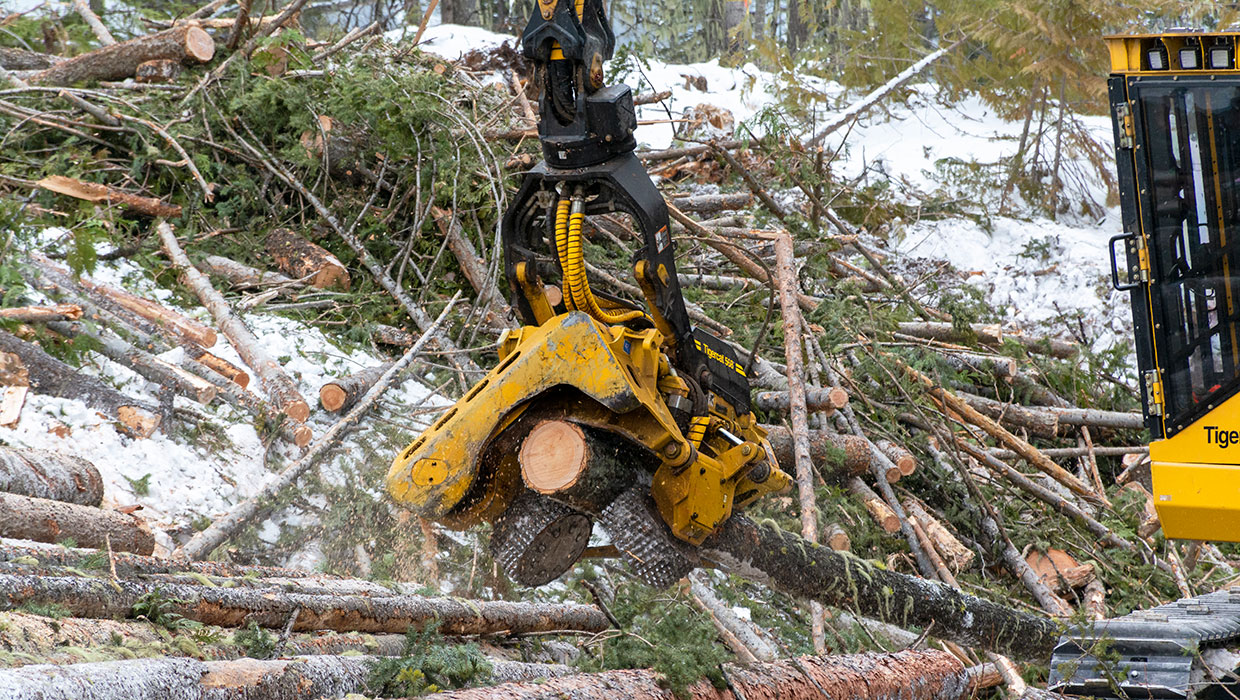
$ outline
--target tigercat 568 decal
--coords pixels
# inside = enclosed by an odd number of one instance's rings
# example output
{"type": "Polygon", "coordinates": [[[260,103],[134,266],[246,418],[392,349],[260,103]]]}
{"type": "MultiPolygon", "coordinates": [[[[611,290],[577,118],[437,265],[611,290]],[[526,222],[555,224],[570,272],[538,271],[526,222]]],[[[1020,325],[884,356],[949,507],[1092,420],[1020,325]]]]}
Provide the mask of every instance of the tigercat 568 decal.
{"type": "Polygon", "coordinates": [[[1204,426],[1207,444],[1215,444],[1225,449],[1231,445],[1240,443],[1240,431],[1234,430],[1221,430],[1216,426],[1204,426]]]}
{"type": "Polygon", "coordinates": [[[695,338],[694,342],[698,350],[704,353],[709,358],[737,372],[740,376],[745,377],[746,375],[742,366],[733,359],[717,351],[695,338]]]}

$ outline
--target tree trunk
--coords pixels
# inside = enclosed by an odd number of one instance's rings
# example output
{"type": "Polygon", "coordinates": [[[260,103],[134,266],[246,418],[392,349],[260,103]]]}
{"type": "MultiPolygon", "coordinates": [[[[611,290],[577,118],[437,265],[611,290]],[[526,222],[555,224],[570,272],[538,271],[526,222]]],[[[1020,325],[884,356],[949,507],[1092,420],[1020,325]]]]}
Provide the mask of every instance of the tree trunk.
{"type": "Polygon", "coordinates": [[[172,227],[165,222],[159,225],[158,230],[165,252],[174,265],[182,274],[182,281],[190,287],[215,318],[216,322],[249,367],[255,371],[263,388],[275,406],[291,418],[300,423],[305,421],[309,414],[309,406],[298,390],[295,383],[275,360],[270,357],[259,341],[238,317],[234,315],[226,300],[212,287],[206,277],[195,268],[177,242],[172,227]]]}
{"type": "Polygon", "coordinates": [[[489,274],[485,260],[478,255],[473,245],[464,234],[459,220],[454,212],[433,207],[431,213],[447,244],[466,278],[478,295],[478,303],[489,308],[499,322],[512,316],[512,310],[505,301],[497,286],[493,277],[489,274]]]}
{"type": "Polygon", "coordinates": [[[171,59],[157,59],[140,63],[135,70],[135,79],[137,83],[152,84],[164,84],[174,82],[179,76],[183,67],[179,61],[171,59]]]}
{"type": "MultiPolygon", "coordinates": [[[[780,698],[784,700],[821,700],[825,698],[847,698],[855,700],[962,700],[970,696],[974,689],[970,674],[953,655],[939,650],[833,656],[809,656],[747,666],[727,665],[725,669],[727,682],[736,692],[716,688],[706,681],[700,681],[689,688],[687,697],[697,700],[780,698]]],[[[673,700],[677,697],[662,681],[659,675],[649,670],[622,670],[563,677],[540,683],[521,683],[440,693],[429,697],[439,700],[602,700],[673,700]]]]}
{"type": "MultiPolygon", "coordinates": [[[[277,567],[237,565],[224,562],[198,561],[184,561],[120,552],[115,552],[109,563],[115,567],[118,577],[128,577],[176,573],[192,573],[206,576],[244,578],[277,578],[288,579],[299,578],[336,579],[332,575],[298,569],[277,567]]],[[[82,568],[89,562],[97,559],[100,552],[96,549],[43,546],[32,546],[27,542],[0,541],[0,562],[28,561],[35,560],[34,566],[43,565],[82,568]]]]}
{"type": "Polygon", "coordinates": [[[0,537],[5,537],[52,543],[69,540],[88,547],[105,548],[108,542],[113,550],[149,555],[154,551],[154,536],[142,519],[119,512],[40,498],[0,493],[0,537]]]}
{"type": "Polygon", "coordinates": [[[69,304],[51,306],[29,306],[0,309],[0,320],[29,323],[43,323],[54,321],[76,320],[81,318],[82,310],[80,306],[69,304]]]}
{"type": "MultiPolygon", "coordinates": [[[[1079,348],[1076,344],[1049,338],[1039,338],[1017,334],[1005,334],[1000,327],[980,324],[973,324],[970,329],[976,340],[988,345],[1001,346],[1005,340],[1015,341],[1031,353],[1045,354],[1062,359],[1068,359],[1076,356],[1079,352],[1079,348]]],[[[948,342],[970,342],[974,339],[956,330],[953,324],[944,322],[901,322],[898,327],[900,333],[926,339],[948,342]]]]}
{"type": "MultiPolygon", "coordinates": [[[[900,477],[911,475],[916,470],[917,461],[911,452],[899,445],[889,440],[879,440],[875,444],[892,463],[896,465],[900,477]]],[[[894,483],[891,479],[888,474],[888,483],[894,483]]]]}
{"type": "Polygon", "coordinates": [[[682,211],[690,213],[714,215],[724,211],[747,210],[753,203],[752,193],[744,192],[743,193],[713,194],[676,197],[672,200],[675,206],[682,211]]]}
{"type": "Polygon", "coordinates": [[[279,228],[272,231],[268,236],[265,243],[266,250],[284,273],[298,280],[307,278],[310,285],[317,288],[326,288],[338,285],[346,290],[350,287],[351,282],[346,268],[332,253],[288,229],[279,228]]]}
{"type": "Polygon", "coordinates": [[[98,507],[102,501],[104,489],[101,476],[93,465],[80,458],[47,450],[0,447],[0,491],[8,493],[59,501],[85,506],[98,507]]]}
{"type": "Polygon", "coordinates": [[[132,194],[100,183],[86,182],[64,176],[54,175],[39,180],[37,184],[45,190],[91,202],[121,206],[133,212],[150,217],[180,217],[182,210],[179,205],[168,204],[158,199],[132,194]]]}
{"type": "MultiPolygon", "coordinates": [[[[844,389],[837,387],[827,388],[805,388],[807,410],[831,413],[849,403],[849,395],[844,389]]],[[[789,412],[789,391],[767,391],[757,393],[755,397],[755,405],[762,410],[789,412]]]]}
{"type": "Polygon", "coordinates": [[[626,488],[632,485],[634,456],[622,446],[624,442],[605,432],[562,420],[544,420],[533,427],[522,443],[518,455],[523,480],[529,489],[571,506],[592,513],[599,513],[626,488]]]}
{"type": "Polygon", "coordinates": [[[915,519],[919,527],[923,530],[939,552],[946,558],[951,570],[956,573],[967,569],[975,557],[975,553],[959,541],[938,519],[934,518],[920,502],[912,498],[906,498],[904,504],[907,513],[915,519]]]}
{"type": "Polygon", "coordinates": [[[142,596],[156,593],[165,599],[169,611],[210,626],[241,627],[252,621],[265,628],[284,629],[293,611],[298,610],[292,631],[326,630],[402,634],[412,626],[420,629],[438,621],[438,632],[450,636],[513,634],[567,630],[599,632],[611,626],[605,615],[595,607],[572,604],[552,604],[497,601],[473,601],[405,595],[382,597],[339,595],[313,595],[285,592],[279,588],[243,589],[63,577],[0,575],[0,606],[10,610],[28,603],[64,605],[76,617],[117,618],[134,617],[133,607],[142,596]]]}
{"type": "Polygon", "coordinates": [[[757,524],[744,516],[734,515],[702,546],[701,554],[720,568],[792,596],[811,599],[905,628],[934,624],[931,635],[963,645],[993,650],[1022,659],[1044,661],[1059,637],[1059,625],[1048,618],[1032,615],[960,592],[948,586],[897,573],[857,557],[806,543],[798,537],[773,526],[757,524]]]}
{"type": "Polygon", "coordinates": [[[386,363],[368,368],[347,376],[329,381],[320,388],[320,403],[323,409],[332,412],[337,412],[349,410],[375,383],[390,367],[393,363],[386,363]]]}
{"type": "Polygon", "coordinates": [[[297,281],[279,273],[257,269],[224,257],[214,255],[205,257],[201,264],[202,269],[208,273],[222,277],[227,280],[234,289],[240,290],[282,285],[299,286],[297,281]]]}
{"type": "Polygon", "coordinates": [[[876,523],[887,533],[895,533],[901,529],[899,518],[886,502],[871,489],[858,477],[852,477],[847,480],[846,485],[850,493],[859,500],[876,523]]]}
{"type": "Polygon", "coordinates": [[[83,81],[124,79],[133,76],[139,64],[158,59],[169,59],[188,62],[209,62],[214,55],[215,45],[209,34],[196,25],[182,25],[162,32],[103,47],[79,56],[62,61],[30,78],[31,84],[58,85],[69,85],[83,81]]]}
{"type": "Polygon", "coordinates": [[[1057,437],[1059,433],[1059,421],[1057,415],[1041,410],[1029,408],[963,392],[954,392],[969,405],[980,413],[999,422],[1010,429],[1026,431],[1029,435],[1050,439],[1057,437]]]}
{"type": "Polygon", "coordinates": [[[39,346],[21,340],[7,332],[0,330],[0,350],[16,354],[21,360],[29,373],[30,388],[36,393],[51,396],[81,400],[88,406],[102,412],[109,417],[120,422],[118,428],[127,433],[142,438],[149,437],[159,426],[160,418],[156,407],[121,394],[98,379],[83,374],[47,354],[39,346]]]}
{"type": "MultiPolygon", "coordinates": [[[[849,435],[844,435],[823,431],[810,430],[809,443],[811,457],[824,478],[836,477],[841,479],[869,472],[872,458],[868,445],[864,439],[849,435]]],[[[760,426],[768,431],[768,439],[773,449],[775,459],[782,465],[790,465],[794,463],[792,440],[791,432],[783,426],[766,424],[760,426]]]]}
{"type": "Polygon", "coordinates": [[[240,368],[226,360],[211,353],[197,346],[182,346],[192,360],[200,364],[243,389],[248,387],[250,380],[250,375],[240,368]]]}
{"type": "Polygon", "coordinates": [[[0,47],[0,68],[15,71],[42,70],[50,67],[65,59],[51,54],[42,53],[7,47],[0,47]]]}

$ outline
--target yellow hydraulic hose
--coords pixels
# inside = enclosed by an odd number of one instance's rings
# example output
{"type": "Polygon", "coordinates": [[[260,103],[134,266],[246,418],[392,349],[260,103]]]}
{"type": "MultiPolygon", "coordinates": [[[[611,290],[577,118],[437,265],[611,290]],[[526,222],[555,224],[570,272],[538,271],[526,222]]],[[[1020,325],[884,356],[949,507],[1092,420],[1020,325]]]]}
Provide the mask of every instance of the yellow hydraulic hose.
{"type": "Polygon", "coordinates": [[[558,203],[556,214],[556,243],[563,276],[562,285],[566,306],[584,311],[597,321],[609,325],[617,324],[643,317],[645,312],[636,309],[619,312],[602,309],[590,288],[585,268],[582,230],[585,218],[583,201],[578,197],[574,197],[571,202],[565,198],[558,203]]]}
{"type": "Polygon", "coordinates": [[[569,212],[571,203],[568,198],[563,198],[558,203],[555,215],[555,242],[558,258],[562,272],[561,289],[564,303],[568,311],[576,310],[573,300],[572,290],[568,273],[567,249],[569,212]]]}

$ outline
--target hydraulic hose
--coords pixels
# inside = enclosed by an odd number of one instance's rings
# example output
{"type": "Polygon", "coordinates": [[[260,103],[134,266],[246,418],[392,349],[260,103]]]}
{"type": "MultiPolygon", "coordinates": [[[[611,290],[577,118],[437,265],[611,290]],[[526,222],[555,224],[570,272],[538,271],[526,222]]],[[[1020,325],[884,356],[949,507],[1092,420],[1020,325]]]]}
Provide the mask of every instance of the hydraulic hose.
{"type": "Polygon", "coordinates": [[[589,285],[585,267],[582,233],[585,218],[583,201],[579,194],[570,200],[561,198],[556,211],[556,243],[563,276],[562,285],[566,306],[584,311],[597,321],[609,325],[615,325],[645,316],[642,310],[612,311],[601,308],[589,285]]]}

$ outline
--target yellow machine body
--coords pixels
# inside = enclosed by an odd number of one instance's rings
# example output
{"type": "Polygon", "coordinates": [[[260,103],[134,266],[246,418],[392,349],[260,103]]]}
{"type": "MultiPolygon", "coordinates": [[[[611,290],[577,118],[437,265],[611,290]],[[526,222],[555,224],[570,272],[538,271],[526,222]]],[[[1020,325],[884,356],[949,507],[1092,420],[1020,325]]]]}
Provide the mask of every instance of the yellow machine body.
{"type": "Polygon", "coordinates": [[[714,431],[709,441],[695,445],[678,427],[664,400],[667,393],[687,392],[687,386],[670,371],[661,333],[657,329],[631,330],[621,325],[607,326],[576,310],[550,318],[540,326],[527,326],[504,333],[498,365],[397,457],[387,475],[388,490],[394,499],[427,517],[460,529],[498,516],[521,485],[512,449],[488,461],[483,454],[527,410],[545,396],[564,417],[619,434],[650,452],[655,470],[652,494],[661,514],[675,535],[697,545],[731,514],[733,508],[747,504],[766,492],[784,490],[791,480],[774,465],[770,445],[750,413],[738,418],[724,401],[713,402],[708,420],[743,438],[739,445],[727,443],[714,431]],[[772,463],[771,475],[759,484],[745,478],[750,466],[765,458],[772,463]],[[566,399],[565,394],[586,397],[588,401],[566,399]]]}
{"type": "Polygon", "coordinates": [[[1105,37],[1112,67],[1108,85],[1115,138],[1124,233],[1111,239],[1112,273],[1115,288],[1130,291],[1147,427],[1151,433],[1150,451],[1154,503],[1167,538],[1240,542],[1240,276],[1232,268],[1240,265],[1240,177],[1240,71],[1237,60],[1240,33],[1175,31],[1157,34],[1136,34],[1105,37]],[[1116,256],[1116,244],[1123,242],[1124,255],[1116,256]]]}

